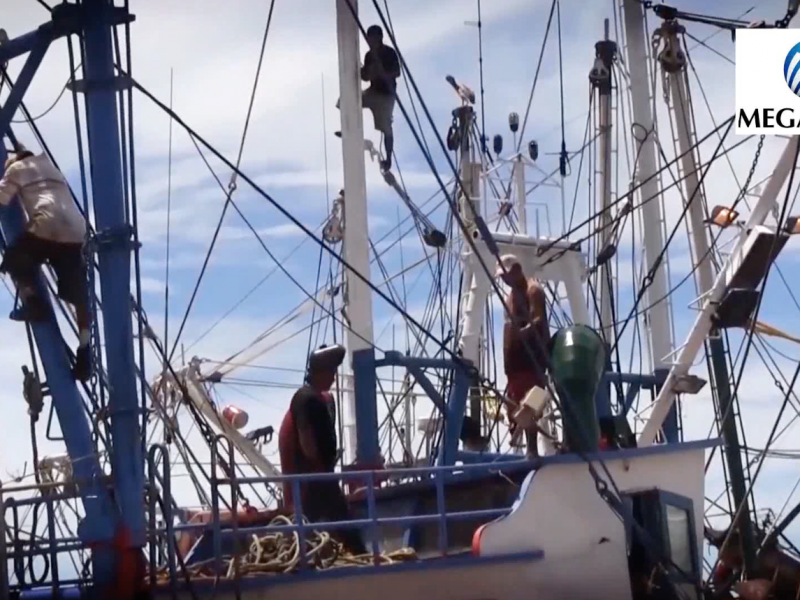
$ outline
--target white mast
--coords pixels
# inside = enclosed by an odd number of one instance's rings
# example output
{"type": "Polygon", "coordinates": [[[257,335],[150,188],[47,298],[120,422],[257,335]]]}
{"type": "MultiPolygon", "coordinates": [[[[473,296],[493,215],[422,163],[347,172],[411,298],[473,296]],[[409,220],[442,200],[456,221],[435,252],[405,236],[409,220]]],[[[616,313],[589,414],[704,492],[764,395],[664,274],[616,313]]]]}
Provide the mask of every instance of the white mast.
{"type": "Polygon", "coordinates": [[[643,4],[637,0],[623,0],[625,27],[627,38],[627,66],[629,71],[634,121],[639,125],[637,135],[638,153],[637,180],[643,182],[640,191],[642,200],[649,200],[642,206],[644,234],[644,243],[648,272],[652,273],[652,284],[648,287],[645,299],[648,310],[651,347],[654,371],[668,369],[667,357],[672,351],[672,334],[666,271],[666,254],[655,269],[656,261],[660,256],[664,246],[662,227],[662,215],[656,165],[654,121],[651,107],[650,84],[647,65],[646,38],[643,4]]]}
{"type": "MultiPolygon", "coordinates": [[[[596,61],[589,78],[597,93],[598,102],[599,140],[598,160],[600,167],[600,175],[601,183],[598,187],[601,213],[600,224],[602,228],[599,251],[605,249],[612,239],[612,216],[610,212],[612,189],[612,135],[611,68],[617,45],[609,40],[609,19],[604,21],[604,40],[596,44],[596,61]]],[[[614,280],[611,263],[607,261],[600,269],[599,299],[600,315],[603,338],[610,344],[614,343],[613,335],[612,284],[614,280]]]]}
{"type": "MultiPolygon", "coordinates": [[[[336,0],[340,95],[340,108],[345,198],[344,254],[349,266],[368,279],[370,275],[364,151],[364,139],[360,74],[359,27],[353,13],[358,11],[358,0],[336,0]]],[[[369,407],[365,395],[375,396],[374,384],[371,390],[359,388],[361,374],[356,366],[358,354],[374,357],[373,342],[373,320],[371,290],[354,272],[346,270],[346,312],[349,325],[346,336],[347,347],[353,368],[355,392],[347,395],[346,425],[349,425],[351,450],[355,440],[359,460],[369,460],[378,449],[369,450],[362,442],[361,432],[375,426],[374,438],[377,446],[377,423],[358,422],[377,420],[377,406],[369,407]],[[353,422],[355,426],[357,440],[352,439],[353,422]]]]}
{"type": "Polygon", "coordinates": [[[658,57],[667,80],[676,122],[677,137],[686,196],[685,201],[690,203],[688,211],[694,254],[694,260],[697,265],[696,278],[698,291],[701,296],[710,289],[714,282],[714,277],[705,222],[703,189],[699,187],[699,167],[693,147],[695,138],[690,115],[685,55],[681,49],[677,33],[678,23],[667,21],[662,26],[665,47],[658,57]]]}

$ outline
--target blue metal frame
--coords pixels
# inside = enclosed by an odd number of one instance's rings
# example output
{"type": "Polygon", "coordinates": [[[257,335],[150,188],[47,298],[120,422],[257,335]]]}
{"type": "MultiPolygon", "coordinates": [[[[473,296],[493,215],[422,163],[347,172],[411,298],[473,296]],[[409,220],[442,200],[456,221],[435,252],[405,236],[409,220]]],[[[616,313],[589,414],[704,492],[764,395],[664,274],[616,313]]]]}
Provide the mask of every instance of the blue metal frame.
{"type": "MultiPolygon", "coordinates": [[[[100,239],[122,240],[123,244],[103,243],[98,246],[101,278],[109,384],[112,391],[110,400],[111,432],[110,449],[116,498],[122,510],[122,521],[136,546],[144,545],[143,464],[139,430],[139,415],[130,313],[130,246],[130,226],[126,223],[115,90],[119,80],[115,78],[110,26],[132,21],[126,10],[111,6],[103,0],[85,0],[82,5],[61,4],[52,10],[52,20],[33,31],[0,46],[0,63],[30,52],[18,79],[5,104],[0,109],[0,134],[12,136],[9,125],[51,42],[60,37],[83,30],[86,56],[84,67],[88,79],[81,86],[86,93],[87,119],[96,223],[100,239]]],[[[81,491],[87,518],[78,525],[81,539],[95,543],[111,541],[116,525],[115,508],[100,479],[102,475],[79,393],[71,374],[62,339],[50,305],[51,316],[48,322],[33,324],[33,330],[65,441],[81,491]]],[[[0,221],[6,241],[11,244],[25,227],[20,205],[0,209],[0,221]]],[[[94,576],[99,583],[110,581],[114,570],[114,557],[112,552],[93,552],[94,576]]],[[[40,276],[37,286],[43,298],[50,300],[40,276]]],[[[1,146],[0,156],[4,161],[6,152],[1,146]]]]}
{"type": "MultiPolygon", "coordinates": [[[[454,465],[456,461],[469,390],[469,375],[470,363],[465,360],[459,361],[421,357],[410,357],[395,351],[386,351],[383,359],[373,361],[373,378],[376,368],[395,366],[404,367],[413,376],[444,416],[444,430],[443,439],[437,459],[437,465],[442,466],[454,465]],[[422,369],[447,369],[452,371],[453,381],[446,404],[436,389],[424,373],[422,369]]],[[[377,427],[375,433],[377,440],[377,427]]]]}
{"type": "Polygon", "coordinates": [[[377,401],[375,364],[375,353],[373,347],[352,352],[352,363],[354,383],[356,439],[356,463],[368,465],[377,465],[380,455],[380,448],[378,434],[377,401]]]}
{"type": "MultiPolygon", "coordinates": [[[[79,530],[82,538],[89,543],[110,539],[114,532],[115,509],[102,483],[103,473],[96,455],[96,451],[80,394],[71,372],[70,364],[56,319],[53,313],[49,293],[40,273],[36,283],[37,291],[47,304],[50,315],[47,321],[31,323],[32,330],[52,398],[52,406],[57,413],[67,451],[72,460],[75,480],[80,483],[85,513],[93,517],[80,522],[79,530]]],[[[0,235],[4,250],[24,231],[25,219],[21,205],[16,201],[7,206],[0,206],[0,225],[3,231],[0,235]]],[[[6,148],[0,143],[0,173],[6,158],[6,148]]]]}
{"type": "Polygon", "coordinates": [[[85,58],[85,98],[90,159],[92,166],[92,192],[97,236],[104,241],[96,244],[99,266],[108,379],[110,392],[109,407],[111,422],[112,452],[111,459],[117,500],[121,509],[122,523],[129,532],[134,546],[143,546],[145,542],[145,523],[143,502],[144,482],[142,447],[140,437],[140,408],[137,395],[130,299],[130,262],[132,230],[126,219],[121,161],[121,153],[111,31],[115,13],[103,0],[85,0],[83,4],[86,20],[84,30],[85,58]]]}

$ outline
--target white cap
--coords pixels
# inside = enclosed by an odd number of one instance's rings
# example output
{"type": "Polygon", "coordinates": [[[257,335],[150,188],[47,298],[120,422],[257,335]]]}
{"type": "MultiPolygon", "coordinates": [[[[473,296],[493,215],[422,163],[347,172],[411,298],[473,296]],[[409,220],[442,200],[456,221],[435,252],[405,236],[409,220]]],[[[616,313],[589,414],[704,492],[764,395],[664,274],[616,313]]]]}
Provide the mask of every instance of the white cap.
{"type": "Polygon", "coordinates": [[[495,277],[500,277],[506,272],[510,272],[514,265],[521,265],[521,264],[517,256],[513,254],[506,254],[501,256],[495,273],[495,277]]]}

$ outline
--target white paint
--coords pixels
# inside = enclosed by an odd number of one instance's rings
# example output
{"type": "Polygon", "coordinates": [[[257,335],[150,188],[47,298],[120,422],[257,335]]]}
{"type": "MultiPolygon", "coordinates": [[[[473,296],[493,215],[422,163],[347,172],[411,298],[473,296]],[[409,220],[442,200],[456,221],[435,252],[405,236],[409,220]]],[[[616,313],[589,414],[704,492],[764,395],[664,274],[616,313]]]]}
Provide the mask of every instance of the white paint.
{"type": "Polygon", "coordinates": [[[702,300],[704,304],[693,325],[659,393],[649,419],[642,432],[638,442],[639,446],[645,446],[653,443],[676,397],[673,388],[678,378],[688,372],[698,352],[703,345],[712,325],[712,318],[720,301],[724,296],[728,283],[737,271],[760,232],[770,232],[762,224],[774,205],[778,194],[794,164],[797,145],[794,136],[787,144],[770,178],[739,236],[734,248],[716,279],[712,288],[702,300]]]}
{"type": "MultiPolygon", "coordinates": [[[[360,72],[359,27],[350,10],[350,6],[358,13],[358,0],[336,0],[340,96],[340,108],[345,198],[344,204],[345,226],[343,251],[346,261],[356,272],[369,279],[370,275],[365,167],[364,158],[364,136],[360,72]]],[[[346,310],[349,323],[346,333],[346,343],[351,359],[353,352],[373,347],[373,318],[371,290],[352,270],[346,269],[346,310]]],[[[354,450],[356,411],[354,394],[347,394],[344,415],[350,451],[354,450]]]]}
{"type": "Polygon", "coordinates": [[[653,267],[663,248],[662,211],[658,178],[654,176],[656,169],[655,135],[652,133],[642,140],[645,132],[652,132],[653,126],[646,46],[647,42],[645,31],[644,8],[639,0],[624,0],[624,27],[627,37],[627,64],[630,74],[630,87],[634,119],[641,127],[636,127],[638,165],[637,182],[643,182],[639,190],[641,200],[650,200],[642,208],[645,254],[648,272],[653,272],[652,283],[646,291],[646,301],[648,306],[650,343],[654,369],[665,368],[667,355],[672,351],[673,344],[666,267],[666,255],[657,269],[653,267]]]}
{"type": "MultiPolygon", "coordinates": [[[[576,574],[563,566],[571,561],[580,561],[580,585],[584,593],[573,597],[630,598],[630,591],[626,549],[626,535],[623,523],[597,493],[593,479],[584,463],[548,465],[529,475],[511,514],[486,526],[479,539],[480,556],[490,556],[516,552],[543,550],[545,554],[543,565],[548,571],[548,579],[554,589],[570,589],[576,574]]],[[[610,473],[621,492],[656,488],[690,498],[694,503],[695,532],[698,556],[702,556],[704,496],[704,449],[688,449],[682,451],[637,457],[627,460],[615,457],[613,452],[605,453],[604,458],[610,473]]],[[[595,462],[595,467],[602,478],[607,480],[600,465],[595,462]]]]}
{"type": "MultiPolygon", "coordinates": [[[[675,116],[679,150],[682,156],[681,161],[685,191],[684,202],[689,202],[689,219],[694,261],[702,259],[695,272],[698,294],[703,294],[712,287],[714,277],[704,217],[705,200],[703,190],[698,181],[699,170],[695,153],[692,149],[695,139],[689,108],[687,72],[685,66],[679,71],[668,74],[669,86],[675,116]]],[[[679,43],[676,36],[673,43],[679,43]]]]}

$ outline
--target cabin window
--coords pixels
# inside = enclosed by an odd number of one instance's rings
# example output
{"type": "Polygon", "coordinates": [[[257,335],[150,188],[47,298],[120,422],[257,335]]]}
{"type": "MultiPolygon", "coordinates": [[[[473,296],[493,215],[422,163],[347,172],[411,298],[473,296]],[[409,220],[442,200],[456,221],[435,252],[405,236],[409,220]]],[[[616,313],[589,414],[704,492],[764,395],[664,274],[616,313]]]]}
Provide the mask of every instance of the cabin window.
{"type": "Polygon", "coordinates": [[[660,570],[653,561],[653,551],[668,558],[672,565],[655,577],[662,580],[660,585],[665,586],[664,576],[688,598],[698,598],[696,585],[700,578],[697,554],[693,503],[691,499],[658,489],[650,489],[624,494],[624,500],[631,512],[637,527],[630,523],[626,526],[629,549],[629,567],[634,598],[649,597],[644,588],[644,583],[660,570]]]}
{"type": "Polygon", "coordinates": [[[679,569],[691,577],[694,570],[693,551],[690,540],[691,536],[690,527],[691,520],[688,510],[666,503],[666,523],[669,539],[671,559],[679,569]]]}

